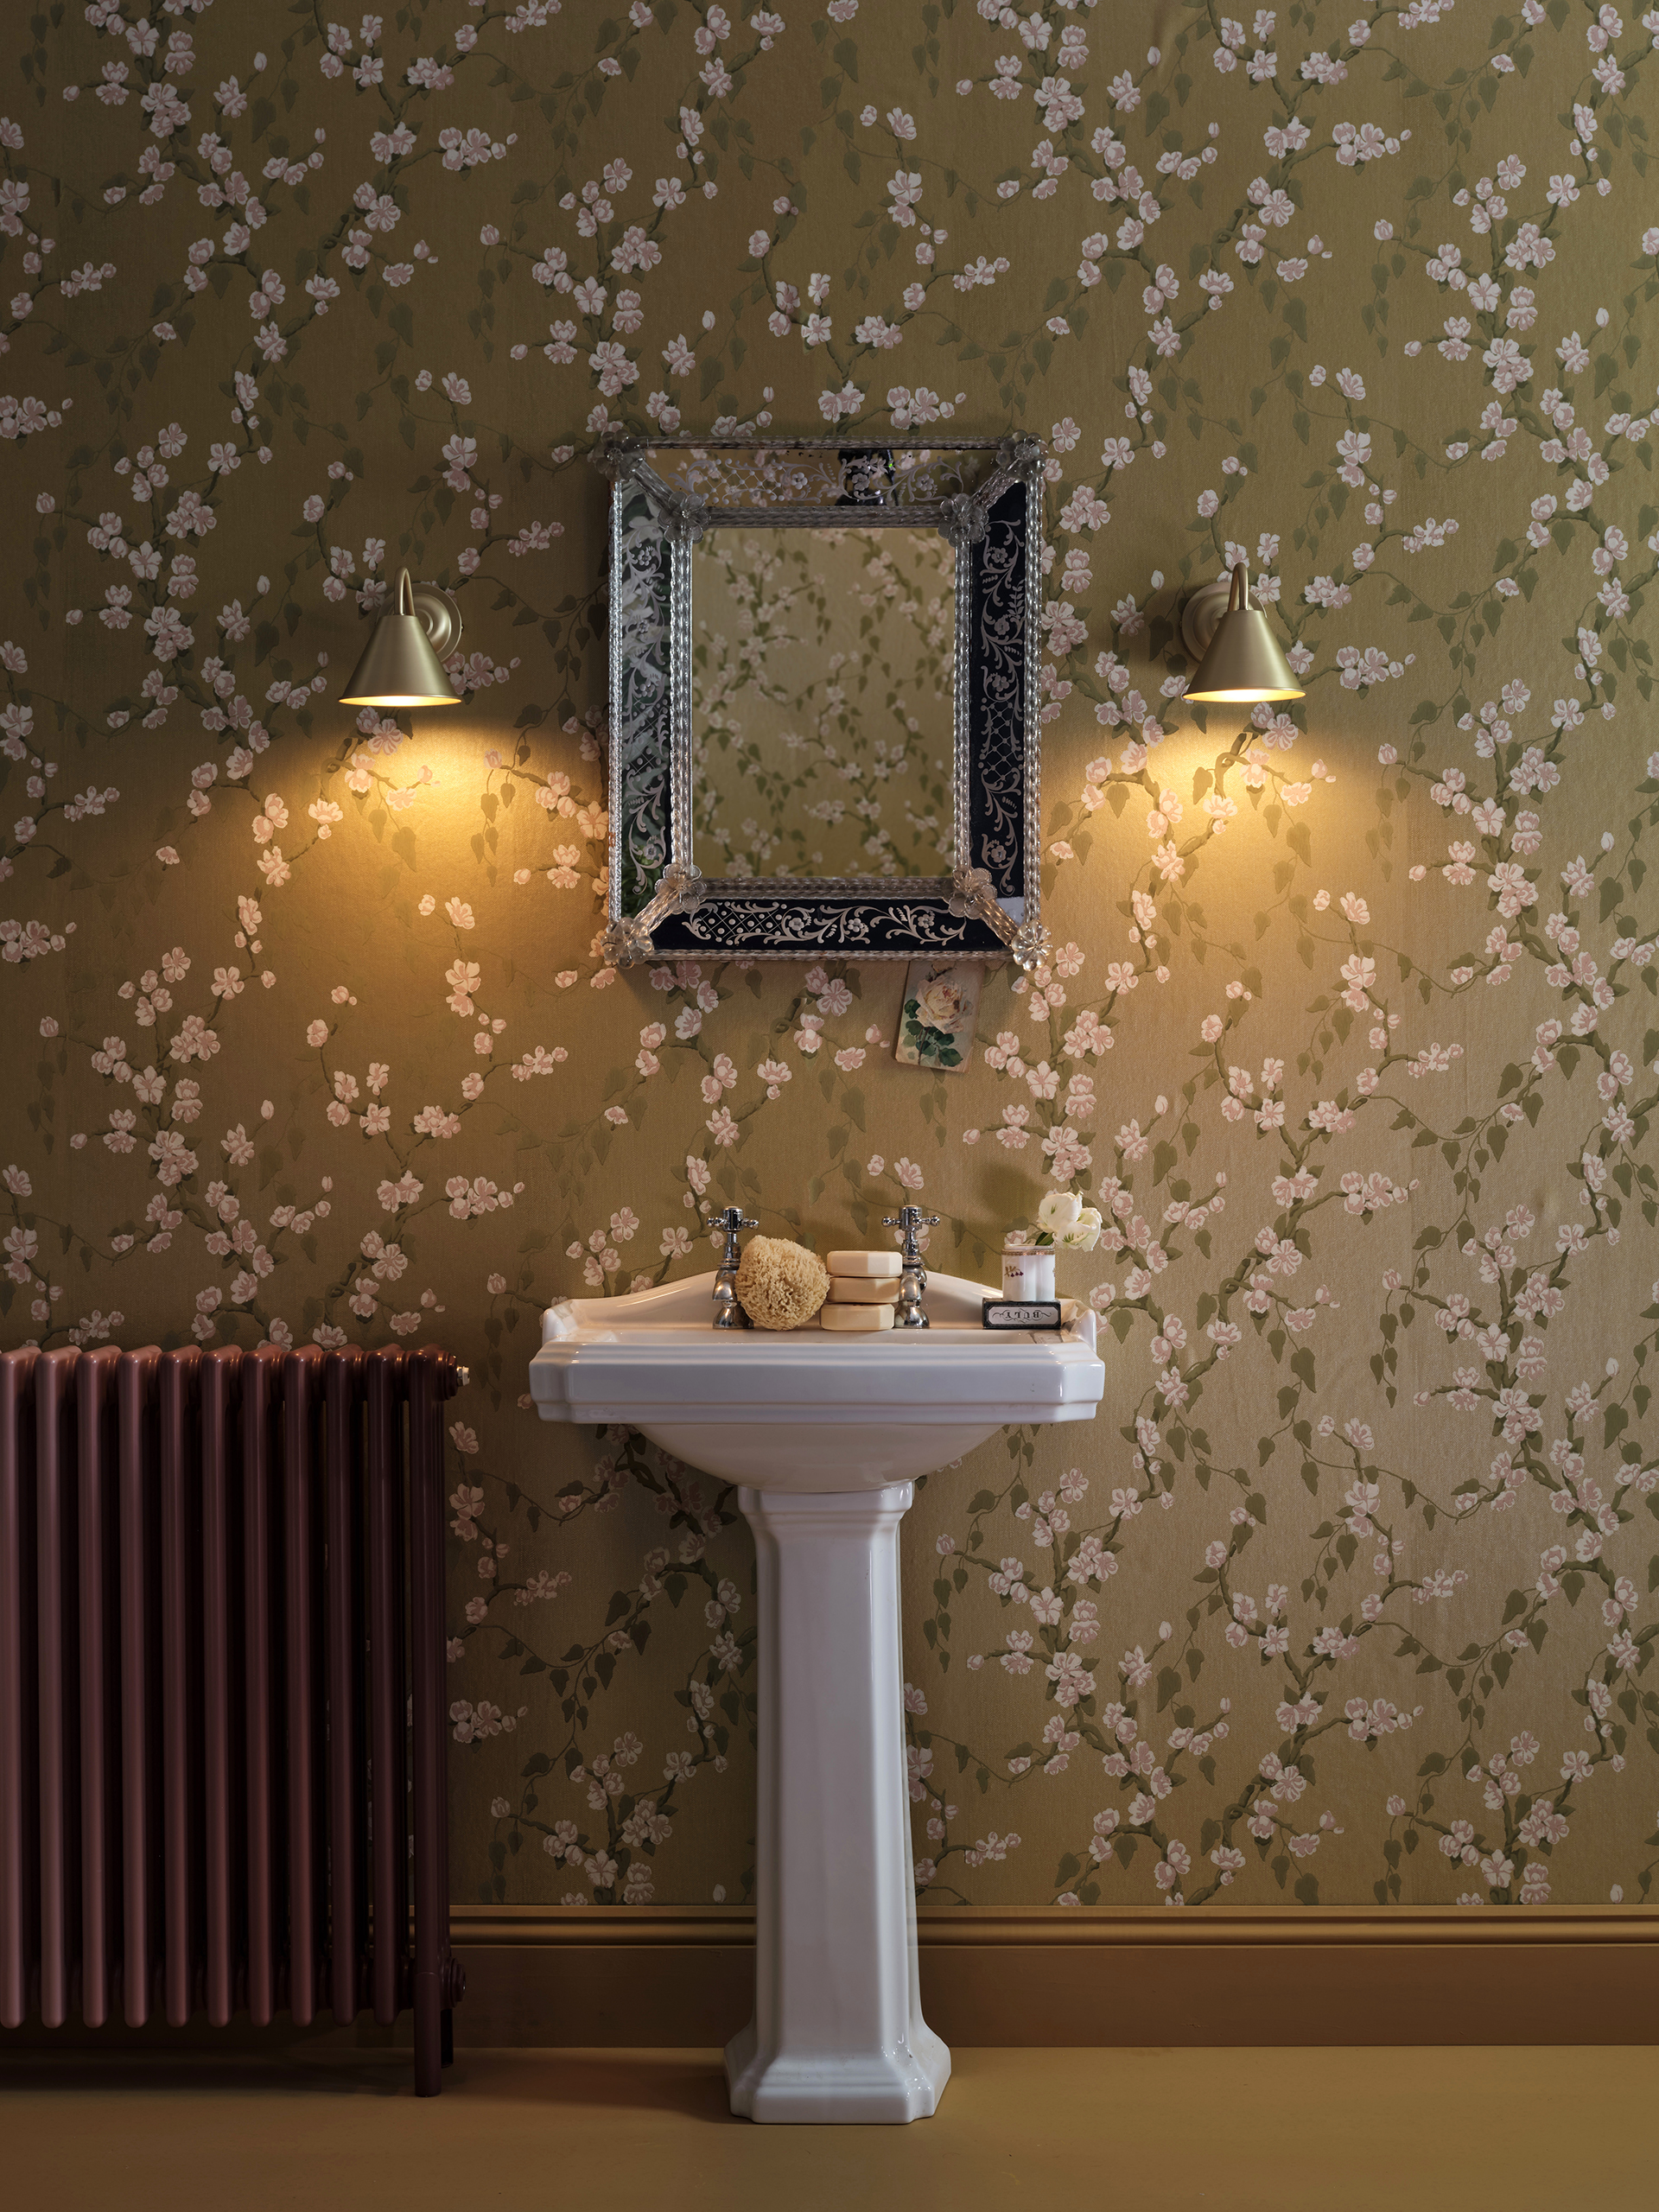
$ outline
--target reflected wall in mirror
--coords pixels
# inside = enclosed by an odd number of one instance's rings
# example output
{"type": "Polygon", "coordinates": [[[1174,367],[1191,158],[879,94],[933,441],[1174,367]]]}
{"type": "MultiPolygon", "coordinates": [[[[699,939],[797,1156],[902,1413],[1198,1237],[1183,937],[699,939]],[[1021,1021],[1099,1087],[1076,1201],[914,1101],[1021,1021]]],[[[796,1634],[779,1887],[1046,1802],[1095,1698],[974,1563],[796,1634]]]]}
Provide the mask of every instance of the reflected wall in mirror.
{"type": "Polygon", "coordinates": [[[956,861],[952,773],[957,550],[936,531],[887,528],[709,530],[691,555],[693,853],[705,878],[941,877],[956,861]]]}

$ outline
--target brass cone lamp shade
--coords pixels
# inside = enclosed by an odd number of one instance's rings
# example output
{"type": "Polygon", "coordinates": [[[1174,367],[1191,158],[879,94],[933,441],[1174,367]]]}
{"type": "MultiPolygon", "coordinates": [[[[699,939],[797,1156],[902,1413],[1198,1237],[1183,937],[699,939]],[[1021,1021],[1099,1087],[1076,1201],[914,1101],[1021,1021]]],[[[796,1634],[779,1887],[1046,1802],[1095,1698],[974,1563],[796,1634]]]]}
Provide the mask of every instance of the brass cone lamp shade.
{"type": "Polygon", "coordinates": [[[417,607],[407,569],[399,574],[397,613],[381,615],[376,621],[370,640],[338,702],[344,705],[405,709],[459,704],[460,698],[439,659],[417,607]]]}
{"type": "Polygon", "coordinates": [[[1294,700],[1306,696],[1290,669],[1263,611],[1251,604],[1247,570],[1242,563],[1233,570],[1226,611],[1220,616],[1196,673],[1183,696],[1193,703],[1249,704],[1294,700]]]}

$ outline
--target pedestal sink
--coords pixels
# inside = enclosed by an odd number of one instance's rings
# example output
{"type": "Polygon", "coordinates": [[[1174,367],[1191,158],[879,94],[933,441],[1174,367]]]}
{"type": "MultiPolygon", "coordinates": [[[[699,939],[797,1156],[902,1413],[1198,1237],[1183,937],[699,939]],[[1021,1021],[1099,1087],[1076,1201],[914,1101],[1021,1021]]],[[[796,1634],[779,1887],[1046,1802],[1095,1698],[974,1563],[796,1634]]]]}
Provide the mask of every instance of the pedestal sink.
{"type": "Polygon", "coordinates": [[[1090,1420],[1104,1385],[1091,1313],[1062,1333],[992,1334],[982,1327],[982,1285],[934,1274],[924,1299],[929,1329],[858,1335],[712,1329],[713,1273],[638,1294],[555,1305],[543,1317],[542,1348],[531,1363],[531,1390],[543,1420],[582,1424],[625,1422],[684,1462],[734,1484],[757,1542],[759,1747],[756,1844],[757,1968],[754,2018],[725,2050],[732,2110],[760,2121],[902,2123],[931,2114],[950,2075],[950,2052],[921,2017],[902,1707],[898,1531],[917,1477],[959,1457],[1006,1425],[1090,1420]]]}

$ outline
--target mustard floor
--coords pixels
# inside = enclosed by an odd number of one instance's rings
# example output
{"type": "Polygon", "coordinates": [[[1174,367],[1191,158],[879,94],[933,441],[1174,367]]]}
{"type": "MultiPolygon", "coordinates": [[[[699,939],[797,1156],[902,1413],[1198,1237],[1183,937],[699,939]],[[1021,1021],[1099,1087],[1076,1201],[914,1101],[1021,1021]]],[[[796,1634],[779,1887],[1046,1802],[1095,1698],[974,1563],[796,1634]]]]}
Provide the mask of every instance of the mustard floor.
{"type": "Polygon", "coordinates": [[[414,2100],[407,2055],[389,2051],[183,2058],[0,2052],[0,2200],[21,2212],[269,2212],[300,2207],[464,2212],[494,2207],[627,2212],[851,2212],[864,2206],[918,2212],[1081,2212],[1120,2205],[1128,2212],[1508,2212],[1540,2204],[1566,2212],[1659,2212],[1659,2134],[1653,2120],[1654,2053],[1642,2048],[1484,2048],[1188,2050],[959,2050],[941,2111],[931,2120],[898,2129],[765,2127],[731,2119],[715,2054],[691,2050],[461,2050],[439,2100],[414,2100]]]}

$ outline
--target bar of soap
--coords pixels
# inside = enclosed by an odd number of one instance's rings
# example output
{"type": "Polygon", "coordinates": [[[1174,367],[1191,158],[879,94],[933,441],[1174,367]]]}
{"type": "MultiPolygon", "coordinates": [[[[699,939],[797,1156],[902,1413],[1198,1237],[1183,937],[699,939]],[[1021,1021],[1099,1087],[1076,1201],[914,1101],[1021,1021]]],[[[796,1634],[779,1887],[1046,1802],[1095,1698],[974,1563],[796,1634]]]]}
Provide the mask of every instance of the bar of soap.
{"type": "Polygon", "coordinates": [[[899,1283],[897,1278],[879,1279],[831,1275],[829,1294],[830,1302],[850,1305],[864,1305],[895,1302],[899,1294],[899,1283]]]}
{"type": "Polygon", "coordinates": [[[843,1304],[830,1302],[819,1309],[818,1319],[821,1329],[834,1332],[891,1331],[893,1325],[893,1306],[890,1304],[843,1304]]]}
{"type": "Polygon", "coordinates": [[[832,1277],[874,1279],[897,1279],[901,1272],[901,1259],[897,1250],[831,1251],[828,1255],[826,1263],[832,1277]]]}

